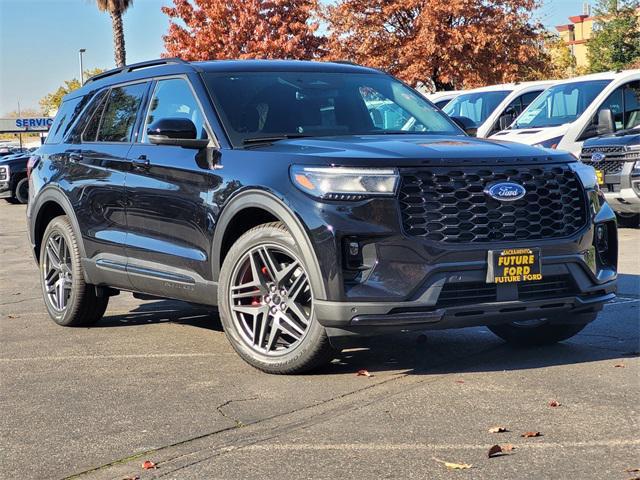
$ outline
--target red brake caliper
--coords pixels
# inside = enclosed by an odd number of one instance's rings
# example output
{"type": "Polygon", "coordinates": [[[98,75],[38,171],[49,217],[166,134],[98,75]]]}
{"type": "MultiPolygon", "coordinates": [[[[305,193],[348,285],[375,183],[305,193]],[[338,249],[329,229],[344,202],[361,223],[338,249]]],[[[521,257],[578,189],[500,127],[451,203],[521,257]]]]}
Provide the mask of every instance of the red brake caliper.
{"type": "MultiPolygon", "coordinates": [[[[253,297],[251,304],[253,306],[258,306],[262,304],[261,298],[256,296],[257,297],[253,297]]],[[[261,269],[262,274],[266,276],[267,275],[268,275],[266,266],[263,266],[261,269]]]]}

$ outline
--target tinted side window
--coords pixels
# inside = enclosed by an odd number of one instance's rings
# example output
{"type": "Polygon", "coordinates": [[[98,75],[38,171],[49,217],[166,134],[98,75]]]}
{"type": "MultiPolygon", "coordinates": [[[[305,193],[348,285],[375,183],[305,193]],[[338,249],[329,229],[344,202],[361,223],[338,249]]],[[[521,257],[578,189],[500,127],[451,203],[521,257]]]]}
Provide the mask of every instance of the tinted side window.
{"type": "MultiPolygon", "coordinates": [[[[615,90],[609,96],[601,105],[598,110],[598,112],[604,109],[609,109],[612,113],[614,118],[616,130],[622,129],[623,127],[624,108],[623,101],[623,87],[620,87],[615,90]]],[[[598,114],[596,114],[593,120],[593,124],[597,124],[598,114]]]]}
{"type": "Polygon", "coordinates": [[[80,143],[82,133],[91,117],[99,106],[103,104],[102,100],[104,99],[107,92],[107,90],[102,90],[97,93],[93,92],[85,96],[81,102],[76,107],[70,123],[64,128],[65,132],[63,136],[64,141],[68,143],[80,143]],[[66,138],[65,136],[67,130],[71,132],[66,138]],[[80,115],[77,121],[73,119],[80,115]]]}
{"type": "Polygon", "coordinates": [[[57,113],[46,140],[45,144],[56,144],[61,142],[64,135],[66,133],[81,109],[85,106],[88,96],[83,97],[77,97],[63,102],[57,113]]]}
{"type": "Polygon", "coordinates": [[[153,97],[150,104],[145,123],[144,132],[144,142],[147,142],[146,137],[146,133],[148,126],[160,119],[171,118],[183,118],[190,119],[194,124],[198,133],[198,139],[204,139],[208,138],[205,126],[204,116],[198,105],[190,87],[186,81],[182,79],[175,78],[175,79],[162,80],[157,83],[153,97]]]}
{"type": "Polygon", "coordinates": [[[97,134],[105,104],[105,101],[107,96],[105,90],[87,112],[86,118],[83,126],[84,128],[81,137],[82,142],[95,142],[96,140],[97,134]]]}
{"type": "Polygon", "coordinates": [[[106,105],[100,124],[97,141],[102,142],[130,142],[139,108],[147,87],[147,83],[140,83],[126,86],[113,88],[109,94],[106,105]]]}
{"type": "Polygon", "coordinates": [[[640,123],[640,80],[627,85],[624,92],[624,103],[625,107],[624,124],[624,128],[628,129],[637,127],[640,123]]]}

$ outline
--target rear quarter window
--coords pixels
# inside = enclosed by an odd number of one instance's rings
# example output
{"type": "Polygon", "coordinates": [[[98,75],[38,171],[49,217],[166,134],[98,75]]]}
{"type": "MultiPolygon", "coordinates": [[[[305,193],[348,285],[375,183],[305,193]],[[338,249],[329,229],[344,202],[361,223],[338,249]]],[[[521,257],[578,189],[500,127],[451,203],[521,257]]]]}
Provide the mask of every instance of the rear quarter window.
{"type": "Polygon", "coordinates": [[[45,143],[48,144],[56,144],[61,143],[70,127],[86,104],[90,95],[81,97],[77,97],[64,101],[61,105],[51,127],[45,143]]]}

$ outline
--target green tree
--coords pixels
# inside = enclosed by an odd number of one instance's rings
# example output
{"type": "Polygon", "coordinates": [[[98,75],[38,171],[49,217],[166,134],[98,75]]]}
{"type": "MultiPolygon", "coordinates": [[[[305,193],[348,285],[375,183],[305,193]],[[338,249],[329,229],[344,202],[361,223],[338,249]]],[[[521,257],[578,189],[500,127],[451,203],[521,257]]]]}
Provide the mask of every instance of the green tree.
{"type": "MultiPolygon", "coordinates": [[[[43,112],[47,115],[53,115],[58,109],[64,96],[70,92],[80,88],[80,81],[74,77],[73,79],[64,81],[64,83],[53,92],[48,94],[39,101],[40,106],[43,112]]],[[[92,70],[85,70],[84,74],[86,78],[96,75],[104,71],[105,70],[97,68],[92,70]]]]}
{"type": "Polygon", "coordinates": [[[123,67],[126,63],[126,56],[124,32],[122,16],[125,12],[132,4],[134,0],[96,0],[99,10],[108,12],[111,17],[114,42],[114,51],[115,63],[117,67],[123,67]]]}
{"type": "Polygon", "coordinates": [[[550,78],[568,78],[576,74],[576,60],[569,47],[559,36],[551,34],[547,36],[544,42],[544,47],[548,54],[550,59],[550,78]]]}
{"type": "Polygon", "coordinates": [[[600,0],[594,9],[597,17],[593,29],[593,35],[588,44],[589,71],[596,72],[628,68],[632,63],[637,62],[640,55],[640,18],[638,10],[640,6],[640,0],[600,0]]]}

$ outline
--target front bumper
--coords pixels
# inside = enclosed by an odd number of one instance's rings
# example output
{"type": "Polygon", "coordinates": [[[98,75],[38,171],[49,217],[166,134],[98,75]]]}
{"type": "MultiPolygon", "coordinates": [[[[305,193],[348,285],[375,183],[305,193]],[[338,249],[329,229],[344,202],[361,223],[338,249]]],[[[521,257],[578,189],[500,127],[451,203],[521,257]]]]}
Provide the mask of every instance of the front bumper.
{"type": "Polygon", "coordinates": [[[582,258],[576,256],[567,258],[544,259],[542,271],[544,277],[539,286],[544,287],[545,278],[564,278],[564,283],[557,282],[536,291],[530,288],[538,282],[532,282],[524,287],[515,284],[485,285],[490,293],[481,293],[486,273],[486,265],[478,264],[475,269],[458,272],[442,272],[431,277],[427,286],[415,300],[400,302],[363,302],[355,303],[316,301],[315,310],[318,321],[325,327],[375,333],[376,330],[441,329],[505,323],[520,320],[547,317],[560,317],[575,313],[594,312],[600,310],[603,304],[614,299],[617,284],[616,275],[613,270],[607,272],[602,283],[595,283],[592,276],[584,267],[582,258]],[[445,294],[448,286],[448,291],[469,291],[469,295],[455,298],[445,294]],[[465,286],[478,285],[475,292],[465,286]],[[485,299],[478,302],[474,299],[485,299]]]}

